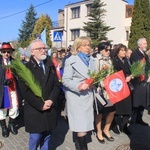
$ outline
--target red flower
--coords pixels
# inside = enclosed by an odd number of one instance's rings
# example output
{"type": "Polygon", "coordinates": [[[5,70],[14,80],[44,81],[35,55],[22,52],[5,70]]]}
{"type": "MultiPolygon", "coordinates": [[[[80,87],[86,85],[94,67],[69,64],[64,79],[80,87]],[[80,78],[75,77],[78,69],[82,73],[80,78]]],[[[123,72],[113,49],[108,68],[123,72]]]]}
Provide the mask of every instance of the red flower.
{"type": "Polygon", "coordinates": [[[90,79],[86,79],[85,82],[86,84],[91,85],[94,83],[94,79],[92,78],[88,78],[90,79]]]}
{"type": "Polygon", "coordinates": [[[108,65],[105,65],[105,67],[104,65],[102,69],[107,70],[109,68],[108,65]]]}
{"type": "Polygon", "coordinates": [[[144,56],[141,61],[141,63],[145,63],[146,61],[144,56]]]}
{"type": "Polygon", "coordinates": [[[145,80],[145,76],[146,75],[142,74],[140,76],[140,81],[144,81],[145,80]]]}

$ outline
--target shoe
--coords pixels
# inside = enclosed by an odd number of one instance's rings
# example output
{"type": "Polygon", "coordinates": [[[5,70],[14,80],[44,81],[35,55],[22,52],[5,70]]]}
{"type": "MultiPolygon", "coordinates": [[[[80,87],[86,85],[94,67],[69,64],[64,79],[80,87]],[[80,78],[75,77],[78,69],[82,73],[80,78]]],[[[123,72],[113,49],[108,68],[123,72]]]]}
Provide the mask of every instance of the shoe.
{"type": "Polygon", "coordinates": [[[76,150],[80,150],[79,143],[77,139],[75,143],[75,148],[76,150]]]}
{"type": "Polygon", "coordinates": [[[2,136],[6,138],[9,136],[9,131],[6,125],[6,123],[5,118],[4,120],[0,120],[0,124],[2,129],[2,136]]]}
{"type": "Polygon", "coordinates": [[[86,138],[86,135],[82,137],[78,137],[79,149],[80,150],[88,150],[86,138]]]}
{"type": "Polygon", "coordinates": [[[127,124],[125,124],[123,128],[123,132],[128,135],[131,135],[131,133],[128,129],[127,124]]]}
{"type": "Polygon", "coordinates": [[[7,127],[6,126],[2,126],[2,136],[6,138],[9,136],[9,131],[7,127]]]}
{"type": "Polygon", "coordinates": [[[18,134],[17,127],[16,129],[15,124],[10,124],[9,122],[8,127],[9,131],[11,131],[11,133],[15,135],[18,134]]]}
{"type": "Polygon", "coordinates": [[[144,126],[148,126],[150,125],[146,123],[142,120],[138,121],[137,119],[136,123],[144,126]]]}
{"type": "Polygon", "coordinates": [[[105,144],[105,140],[104,139],[102,140],[99,139],[97,135],[96,136],[96,137],[99,142],[99,143],[104,144],[105,144]]]}
{"type": "Polygon", "coordinates": [[[112,131],[116,134],[120,134],[120,132],[117,126],[117,125],[113,127],[112,126],[112,131]]]}
{"type": "Polygon", "coordinates": [[[103,131],[103,135],[108,141],[113,142],[114,140],[114,138],[112,137],[108,137],[103,131]]]}

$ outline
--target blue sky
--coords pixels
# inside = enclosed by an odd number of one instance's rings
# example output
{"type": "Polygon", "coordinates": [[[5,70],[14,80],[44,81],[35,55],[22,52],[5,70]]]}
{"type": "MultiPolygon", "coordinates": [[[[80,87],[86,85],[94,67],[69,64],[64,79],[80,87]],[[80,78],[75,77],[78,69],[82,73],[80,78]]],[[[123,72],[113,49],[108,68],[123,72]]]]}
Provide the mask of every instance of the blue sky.
{"type": "MultiPolygon", "coordinates": [[[[1,1],[0,14],[0,42],[5,42],[15,40],[18,38],[18,31],[21,27],[22,23],[22,20],[25,20],[26,10],[30,7],[31,3],[33,6],[38,6],[37,7],[35,7],[35,10],[37,13],[38,18],[42,13],[44,14],[48,14],[51,17],[52,21],[56,21],[57,19],[58,9],[64,9],[64,6],[71,3],[82,1],[83,0],[22,0],[24,1],[18,0],[4,0],[6,1],[1,1]],[[39,6],[37,5],[41,5],[39,6]]],[[[126,0],[129,4],[133,4],[134,2],[134,0],[126,0]]]]}

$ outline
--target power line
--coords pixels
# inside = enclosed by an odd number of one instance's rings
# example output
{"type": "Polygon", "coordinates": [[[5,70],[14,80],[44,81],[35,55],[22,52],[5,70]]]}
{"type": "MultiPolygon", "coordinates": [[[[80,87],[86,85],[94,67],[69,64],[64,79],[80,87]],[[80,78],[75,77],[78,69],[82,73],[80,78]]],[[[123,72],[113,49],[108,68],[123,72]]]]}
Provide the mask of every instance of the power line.
{"type": "MultiPolygon", "coordinates": [[[[8,18],[12,16],[14,16],[23,12],[27,11],[28,9],[24,10],[23,10],[19,12],[13,14],[3,17],[0,18],[0,20],[3,19],[8,18]]],[[[51,2],[53,0],[48,0],[50,1],[47,1],[43,3],[37,5],[32,8],[34,8],[38,7],[47,3],[51,2]]]]}

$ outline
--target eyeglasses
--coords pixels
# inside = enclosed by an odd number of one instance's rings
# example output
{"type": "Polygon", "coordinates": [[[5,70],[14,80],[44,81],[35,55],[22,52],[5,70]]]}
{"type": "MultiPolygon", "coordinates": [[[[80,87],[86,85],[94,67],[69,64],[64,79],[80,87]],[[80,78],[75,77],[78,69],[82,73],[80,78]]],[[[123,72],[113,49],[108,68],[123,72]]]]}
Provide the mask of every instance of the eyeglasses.
{"type": "Polygon", "coordinates": [[[85,47],[87,47],[85,46],[91,47],[91,44],[82,44],[84,45],[80,45],[85,47]]]}
{"type": "Polygon", "coordinates": [[[10,51],[2,51],[2,53],[8,53],[9,55],[10,51]]]}
{"type": "Polygon", "coordinates": [[[49,49],[45,47],[40,47],[38,48],[33,49],[31,50],[36,50],[40,51],[45,50],[45,51],[49,49]]]}
{"type": "Polygon", "coordinates": [[[105,52],[110,52],[112,50],[108,49],[105,49],[105,52]]]}

